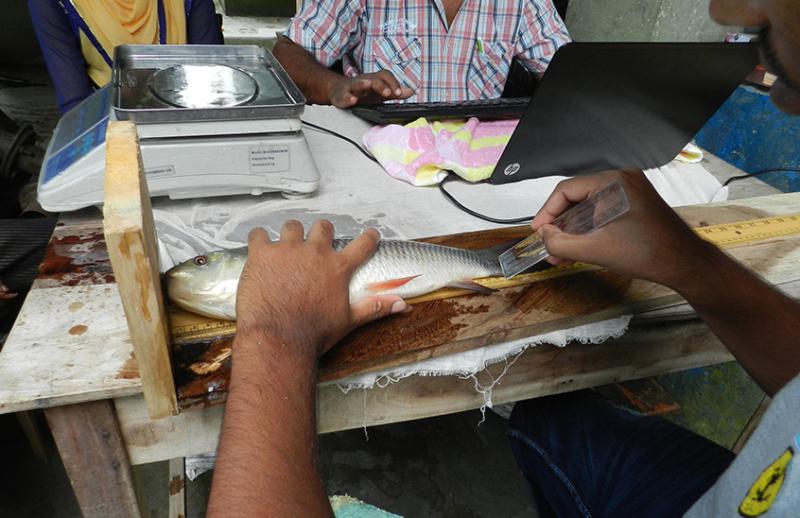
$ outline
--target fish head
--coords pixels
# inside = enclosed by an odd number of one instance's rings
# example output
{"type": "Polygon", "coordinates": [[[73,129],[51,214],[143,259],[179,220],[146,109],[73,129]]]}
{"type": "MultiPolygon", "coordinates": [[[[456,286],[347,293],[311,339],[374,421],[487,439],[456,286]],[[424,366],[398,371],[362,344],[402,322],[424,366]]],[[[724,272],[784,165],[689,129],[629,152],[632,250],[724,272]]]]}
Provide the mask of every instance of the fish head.
{"type": "Polygon", "coordinates": [[[182,308],[208,317],[235,320],[235,302],[238,283],[247,255],[228,251],[216,251],[196,256],[173,267],[166,272],[165,281],[169,299],[182,308]]]}

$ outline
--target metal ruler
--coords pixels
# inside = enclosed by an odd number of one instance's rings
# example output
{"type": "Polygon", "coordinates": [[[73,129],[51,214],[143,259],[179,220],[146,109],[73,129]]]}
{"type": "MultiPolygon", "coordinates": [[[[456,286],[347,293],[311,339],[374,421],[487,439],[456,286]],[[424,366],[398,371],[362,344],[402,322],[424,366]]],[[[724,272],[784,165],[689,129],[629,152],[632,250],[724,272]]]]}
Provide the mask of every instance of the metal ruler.
{"type": "MultiPolygon", "coordinates": [[[[786,215],[694,228],[695,232],[701,237],[722,248],[727,248],[756,243],[786,236],[800,235],[800,214],[786,215]]],[[[235,322],[215,320],[175,309],[170,313],[170,324],[173,340],[177,343],[183,343],[228,336],[236,332],[235,322]]],[[[511,279],[506,279],[502,276],[480,279],[474,281],[489,288],[498,289],[524,285],[573,274],[601,269],[592,265],[577,263],[564,266],[558,266],[540,271],[520,274],[511,279]]],[[[422,296],[410,299],[408,303],[416,303],[458,296],[473,292],[457,289],[445,288],[422,296]]]]}

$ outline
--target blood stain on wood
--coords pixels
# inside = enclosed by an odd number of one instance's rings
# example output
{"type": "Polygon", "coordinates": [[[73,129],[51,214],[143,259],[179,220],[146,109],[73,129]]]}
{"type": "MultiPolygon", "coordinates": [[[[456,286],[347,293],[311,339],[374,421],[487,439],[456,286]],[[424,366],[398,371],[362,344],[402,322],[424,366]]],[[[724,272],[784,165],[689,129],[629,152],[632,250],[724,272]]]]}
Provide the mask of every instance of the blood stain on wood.
{"type": "Polygon", "coordinates": [[[124,362],[122,368],[117,372],[116,379],[136,379],[140,377],[138,369],[138,365],[135,356],[133,352],[131,352],[129,358],[124,362]]]}
{"type": "Polygon", "coordinates": [[[70,335],[77,336],[83,335],[88,329],[88,326],[83,324],[78,324],[80,325],[75,325],[71,327],[68,331],[70,335]]]}
{"type": "Polygon", "coordinates": [[[555,313],[566,316],[571,316],[587,314],[601,310],[619,303],[623,300],[632,280],[609,272],[585,272],[562,277],[528,285],[518,290],[509,290],[505,296],[512,307],[524,313],[535,311],[555,313]]]}
{"type": "Polygon", "coordinates": [[[179,493],[184,489],[185,483],[184,479],[179,475],[175,475],[177,476],[172,477],[169,484],[169,492],[170,496],[175,495],[179,493]]]}
{"type": "Polygon", "coordinates": [[[320,378],[326,380],[336,378],[338,373],[348,372],[360,365],[364,366],[373,361],[384,361],[399,354],[406,355],[422,350],[432,348],[455,339],[460,329],[469,326],[465,319],[457,318],[469,314],[487,313],[490,305],[481,303],[473,304],[471,299],[445,299],[426,302],[416,305],[409,313],[397,315],[365,325],[351,333],[321,359],[320,378]]]}
{"type": "Polygon", "coordinates": [[[77,301],[70,304],[69,303],[68,309],[70,312],[74,312],[81,308],[84,304],[81,302],[77,301]]]}
{"type": "Polygon", "coordinates": [[[100,228],[82,231],[77,234],[65,235],[56,232],[47,247],[44,259],[39,269],[36,282],[36,287],[47,287],[101,284],[113,282],[114,278],[102,232],[100,228]]]}

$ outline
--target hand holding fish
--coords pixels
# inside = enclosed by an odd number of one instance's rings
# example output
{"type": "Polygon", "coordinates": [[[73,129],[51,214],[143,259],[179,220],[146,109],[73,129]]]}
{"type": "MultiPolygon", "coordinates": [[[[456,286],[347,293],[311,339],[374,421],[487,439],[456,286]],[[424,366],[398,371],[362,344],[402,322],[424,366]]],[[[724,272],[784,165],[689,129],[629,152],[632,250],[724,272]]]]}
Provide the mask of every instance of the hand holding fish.
{"type": "Polygon", "coordinates": [[[312,227],[306,241],[302,224],[296,221],[288,221],[282,228],[279,242],[271,242],[266,232],[260,228],[250,232],[247,260],[241,277],[236,302],[237,326],[241,334],[255,331],[285,346],[316,348],[316,355],[325,352],[351,330],[368,322],[406,309],[406,304],[400,297],[391,295],[375,295],[351,304],[349,300],[349,284],[354,272],[373,255],[380,238],[376,230],[368,229],[338,252],[332,247],[333,227],[329,221],[319,220],[312,227]]]}
{"type": "Polygon", "coordinates": [[[679,290],[688,282],[695,283],[694,268],[714,251],[714,247],[697,236],[663,200],[640,169],[606,172],[573,178],[560,182],[530,225],[540,233],[551,256],[548,260],[554,264],[570,261],[579,261],[602,266],[627,276],[645,279],[679,290]],[[550,223],[563,212],[615,180],[621,183],[629,198],[630,212],[615,221],[588,234],[576,235],[563,232],[550,223]]]}

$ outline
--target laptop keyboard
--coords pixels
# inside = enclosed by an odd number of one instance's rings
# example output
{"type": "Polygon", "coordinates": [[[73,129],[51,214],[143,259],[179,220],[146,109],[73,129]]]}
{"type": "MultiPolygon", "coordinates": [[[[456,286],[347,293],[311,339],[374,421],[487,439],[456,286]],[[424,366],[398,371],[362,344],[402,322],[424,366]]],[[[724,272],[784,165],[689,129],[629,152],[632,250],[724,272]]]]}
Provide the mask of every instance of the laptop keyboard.
{"type": "Polygon", "coordinates": [[[530,97],[519,97],[515,98],[504,98],[450,102],[400,103],[387,103],[358,105],[352,108],[353,114],[365,120],[379,124],[406,123],[424,117],[430,120],[457,119],[475,117],[482,119],[514,119],[522,117],[530,101],[530,97]]]}

